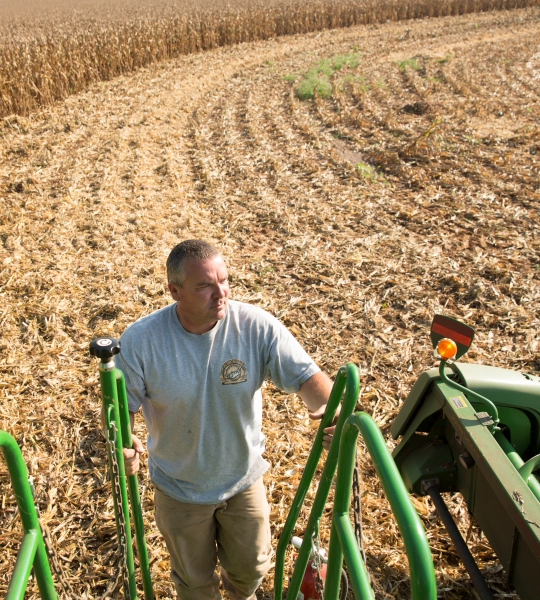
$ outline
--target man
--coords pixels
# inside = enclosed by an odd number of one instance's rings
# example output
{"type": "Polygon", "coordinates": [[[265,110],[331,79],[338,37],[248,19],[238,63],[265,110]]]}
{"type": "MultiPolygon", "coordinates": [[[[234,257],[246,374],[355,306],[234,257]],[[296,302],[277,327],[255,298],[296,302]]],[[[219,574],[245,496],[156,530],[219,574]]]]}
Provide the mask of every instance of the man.
{"type": "MultiPolygon", "coordinates": [[[[332,384],[283,325],[261,308],[231,300],[226,266],[218,250],[204,241],[188,240],[177,245],[170,254],[167,263],[168,288],[175,303],[138,320],[121,337],[122,351],[116,360],[125,377],[132,430],[136,411],[142,408],[148,431],[149,471],[155,487],[156,522],[171,555],[171,574],[178,596],[185,600],[220,599],[219,581],[215,568],[219,557],[223,587],[234,599],[251,598],[270,567],[271,546],[268,507],[262,477],[269,465],[262,457],[264,446],[261,387],[267,376],[283,391],[298,393],[311,412],[311,419],[320,419],[324,413],[332,384]]],[[[137,473],[143,446],[134,435],[132,449],[124,450],[127,474],[137,473]]],[[[333,428],[327,428],[326,442],[330,441],[333,428]]]]}

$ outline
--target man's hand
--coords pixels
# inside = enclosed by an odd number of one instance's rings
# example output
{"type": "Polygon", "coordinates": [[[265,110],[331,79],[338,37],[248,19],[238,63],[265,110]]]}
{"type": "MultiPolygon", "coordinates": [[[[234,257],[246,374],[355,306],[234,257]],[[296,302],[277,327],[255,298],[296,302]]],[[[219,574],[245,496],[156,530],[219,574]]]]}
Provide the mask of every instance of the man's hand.
{"type": "MultiPolygon", "coordinates": [[[[328,450],[332,441],[335,429],[335,425],[339,414],[339,406],[332,424],[332,425],[324,429],[323,443],[323,447],[328,450]]],[[[316,412],[309,413],[309,418],[313,420],[321,420],[326,410],[327,404],[325,404],[315,411],[316,412]]]]}
{"type": "Polygon", "coordinates": [[[139,470],[140,466],[139,455],[144,453],[144,448],[140,440],[134,435],[132,435],[132,449],[123,448],[123,452],[125,471],[126,476],[135,475],[139,470]]]}

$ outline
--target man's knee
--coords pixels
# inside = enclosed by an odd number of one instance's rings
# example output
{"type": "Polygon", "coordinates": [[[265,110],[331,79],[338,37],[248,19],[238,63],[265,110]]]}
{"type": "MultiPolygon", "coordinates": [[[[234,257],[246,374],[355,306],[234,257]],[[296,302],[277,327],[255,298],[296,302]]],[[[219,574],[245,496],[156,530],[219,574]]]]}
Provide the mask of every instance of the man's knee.
{"type": "Polygon", "coordinates": [[[227,591],[230,596],[236,600],[251,598],[261,583],[264,575],[269,571],[269,566],[264,568],[259,567],[249,572],[247,570],[240,573],[232,573],[226,572],[223,568],[221,571],[221,577],[224,590],[227,591]]]}
{"type": "Polygon", "coordinates": [[[247,581],[260,581],[269,572],[271,565],[271,547],[263,554],[258,554],[257,559],[250,563],[243,565],[239,578],[243,578],[247,581]]]}
{"type": "Polygon", "coordinates": [[[219,591],[219,579],[216,573],[213,573],[209,580],[201,584],[201,582],[192,580],[190,581],[186,581],[180,577],[174,569],[171,569],[171,578],[175,587],[179,600],[221,600],[221,595],[219,591]]]}
{"type": "Polygon", "coordinates": [[[233,594],[236,598],[247,598],[252,595],[270,569],[272,552],[271,546],[269,545],[250,556],[244,555],[241,561],[230,561],[222,560],[222,581],[225,589],[233,594]],[[227,583],[233,584],[231,590],[227,583]]]}

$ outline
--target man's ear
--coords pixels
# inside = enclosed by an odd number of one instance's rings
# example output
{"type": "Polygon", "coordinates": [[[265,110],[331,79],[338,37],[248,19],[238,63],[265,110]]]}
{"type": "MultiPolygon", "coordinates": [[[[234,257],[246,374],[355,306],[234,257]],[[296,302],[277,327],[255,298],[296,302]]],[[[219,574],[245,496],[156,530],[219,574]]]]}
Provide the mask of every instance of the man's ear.
{"type": "Polygon", "coordinates": [[[173,283],[169,282],[168,284],[168,288],[172,297],[175,301],[179,300],[178,290],[178,286],[177,286],[173,283]]]}

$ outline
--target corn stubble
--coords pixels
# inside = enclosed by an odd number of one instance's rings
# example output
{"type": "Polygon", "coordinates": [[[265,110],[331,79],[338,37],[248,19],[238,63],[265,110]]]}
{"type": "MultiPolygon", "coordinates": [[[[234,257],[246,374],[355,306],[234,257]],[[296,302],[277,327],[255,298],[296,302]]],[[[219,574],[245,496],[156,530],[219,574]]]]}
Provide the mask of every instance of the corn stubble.
{"type": "Polygon", "coordinates": [[[217,47],[335,28],[408,19],[463,14],[471,12],[518,8],[537,5],[539,0],[443,0],[437,3],[430,0],[344,0],[280,3],[271,1],[264,4],[236,4],[199,10],[190,9],[187,5],[160,5],[127,11],[118,7],[99,19],[90,8],[76,13],[60,12],[49,17],[32,17],[26,20],[10,18],[0,30],[4,42],[0,46],[0,117],[16,114],[23,115],[85,89],[89,84],[125,74],[155,62],[217,47]]]}
{"type": "MultiPolygon", "coordinates": [[[[115,578],[118,556],[105,445],[99,426],[98,366],[88,355],[88,342],[99,334],[117,337],[136,319],[169,303],[163,261],[179,239],[204,238],[220,246],[229,267],[233,298],[264,307],[286,324],[322,369],[332,376],[349,359],[360,367],[363,390],[358,407],[374,416],[388,440],[388,429],[418,374],[434,365],[427,331],[434,313],[444,312],[478,328],[468,360],[535,374],[540,373],[540,235],[538,49],[540,7],[328,31],[259,42],[182,57],[165,65],[153,65],[27,117],[11,117],[0,122],[0,425],[17,439],[34,481],[41,522],[66,579],[75,591],[61,598],[122,598],[121,581],[115,578]],[[296,91],[303,75],[326,63],[342,67],[328,72],[333,95],[302,101],[296,91]]],[[[272,467],[265,476],[272,513],[273,540],[277,543],[310,450],[314,432],[301,401],[268,385],[263,389],[266,456],[272,467]]],[[[410,597],[409,570],[401,539],[368,453],[360,451],[367,561],[377,600],[410,597]]],[[[474,592],[430,501],[413,498],[430,540],[441,600],[471,599],[474,592]]],[[[462,497],[448,497],[450,509],[498,600],[517,599],[485,537],[471,521],[462,497]]],[[[0,458],[0,596],[4,598],[23,535],[4,461],[0,458]]],[[[140,479],[154,590],[158,599],[173,598],[168,554],[155,524],[152,489],[145,457],[140,479]]],[[[322,546],[329,547],[331,497],[319,528],[322,546]]],[[[316,486],[309,491],[295,533],[302,536],[316,486]]],[[[259,600],[273,600],[272,570],[258,593],[259,600]]],[[[39,598],[35,579],[26,591],[28,600],[39,598]]],[[[137,417],[136,434],[146,440],[145,424],[137,417]]],[[[292,549],[287,556],[287,578],[294,559],[292,549]]]]}

